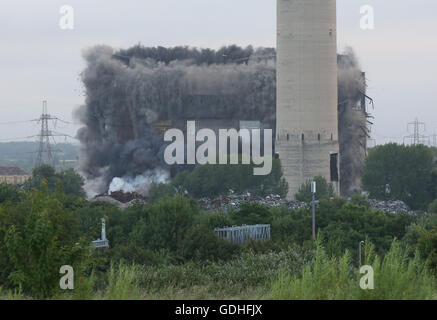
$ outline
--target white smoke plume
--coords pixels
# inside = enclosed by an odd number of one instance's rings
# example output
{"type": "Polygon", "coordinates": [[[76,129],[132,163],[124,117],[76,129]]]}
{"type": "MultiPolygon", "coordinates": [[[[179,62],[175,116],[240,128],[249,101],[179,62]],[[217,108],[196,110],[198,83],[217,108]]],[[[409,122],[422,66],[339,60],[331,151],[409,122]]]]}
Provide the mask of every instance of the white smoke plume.
{"type": "Polygon", "coordinates": [[[114,177],[111,182],[109,188],[109,195],[113,192],[120,191],[127,193],[132,192],[136,192],[141,194],[147,196],[152,183],[168,183],[170,178],[168,171],[160,169],[153,170],[148,170],[142,174],[134,177],[129,176],[121,177],[114,177]]]}

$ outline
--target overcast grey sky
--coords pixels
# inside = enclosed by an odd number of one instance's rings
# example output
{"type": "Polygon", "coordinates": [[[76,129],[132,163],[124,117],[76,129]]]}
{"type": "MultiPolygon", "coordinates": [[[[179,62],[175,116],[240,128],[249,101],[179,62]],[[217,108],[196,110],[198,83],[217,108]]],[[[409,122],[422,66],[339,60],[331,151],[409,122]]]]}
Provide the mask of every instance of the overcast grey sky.
{"type": "MultiPolygon", "coordinates": [[[[82,87],[78,77],[84,65],[81,55],[83,49],[96,44],[106,44],[119,48],[125,48],[141,42],[145,46],[169,46],[184,45],[215,48],[231,44],[261,46],[276,46],[276,0],[65,0],[0,0],[0,123],[38,118],[41,111],[42,100],[47,99],[50,113],[72,122],[72,110],[83,102],[82,87]],[[61,30],[59,26],[61,5],[70,5],[74,8],[75,30],[61,30]]],[[[379,144],[392,140],[402,142],[402,136],[407,134],[405,125],[416,117],[426,122],[428,135],[437,132],[437,87],[435,78],[437,74],[437,0],[338,0],[338,49],[340,53],[346,45],[354,48],[369,81],[368,92],[375,100],[373,136],[379,144]],[[361,5],[372,5],[375,10],[375,30],[360,30],[360,9],[361,5]]],[[[20,124],[0,124],[0,140],[29,136],[37,133],[39,127],[34,123],[20,124]]],[[[77,126],[58,124],[57,130],[74,135],[77,126]]]]}

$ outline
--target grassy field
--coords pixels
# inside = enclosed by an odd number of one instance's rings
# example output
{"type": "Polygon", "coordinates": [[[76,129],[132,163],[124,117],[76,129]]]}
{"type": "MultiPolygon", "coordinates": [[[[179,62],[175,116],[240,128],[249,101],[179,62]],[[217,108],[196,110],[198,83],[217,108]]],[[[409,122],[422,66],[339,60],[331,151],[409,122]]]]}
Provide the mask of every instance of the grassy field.
{"type": "MultiPolygon", "coordinates": [[[[60,292],[51,299],[110,300],[158,300],[163,299],[190,300],[194,299],[207,300],[211,299],[218,300],[224,299],[237,300],[245,299],[258,300],[271,299],[284,300],[362,300],[366,299],[385,300],[418,300],[437,299],[436,280],[425,264],[417,258],[409,256],[399,243],[395,242],[383,260],[373,252],[372,246],[367,246],[365,262],[373,267],[375,288],[371,290],[361,290],[359,283],[362,276],[352,262],[348,251],[340,258],[327,256],[323,247],[319,244],[315,251],[306,251],[293,248],[277,253],[260,254],[248,253],[230,262],[157,266],[151,267],[124,264],[112,265],[108,272],[99,275],[94,273],[89,277],[76,279],[74,291],[60,292]]],[[[16,291],[0,290],[0,299],[28,299],[16,291]]]]}

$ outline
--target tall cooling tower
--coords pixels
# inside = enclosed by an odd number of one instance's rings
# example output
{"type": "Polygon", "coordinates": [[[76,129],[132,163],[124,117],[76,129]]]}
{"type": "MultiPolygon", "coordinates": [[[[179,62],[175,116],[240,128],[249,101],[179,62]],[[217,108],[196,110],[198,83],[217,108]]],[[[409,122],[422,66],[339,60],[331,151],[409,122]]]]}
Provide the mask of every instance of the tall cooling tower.
{"type": "Polygon", "coordinates": [[[276,140],[275,149],[281,160],[285,177],[289,185],[288,198],[293,198],[301,185],[316,176],[324,176],[328,182],[333,181],[337,194],[339,189],[338,158],[339,149],[338,138],[338,115],[337,108],[338,100],[336,26],[336,0],[277,0],[277,21],[278,25],[277,46],[277,99],[276,140]]]}

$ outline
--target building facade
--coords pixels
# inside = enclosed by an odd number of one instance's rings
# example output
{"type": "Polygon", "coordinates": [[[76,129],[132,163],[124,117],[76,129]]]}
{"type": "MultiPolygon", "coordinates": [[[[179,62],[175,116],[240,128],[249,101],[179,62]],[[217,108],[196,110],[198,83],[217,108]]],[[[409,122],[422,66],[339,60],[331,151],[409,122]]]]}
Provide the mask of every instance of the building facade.
{"type": "Polygon", "coordinates": [[[30,175],[21,169],[16,167],[0,167],[0,183],[4,183],[16,185],[23,185],[30,177],[30,175]]]}

